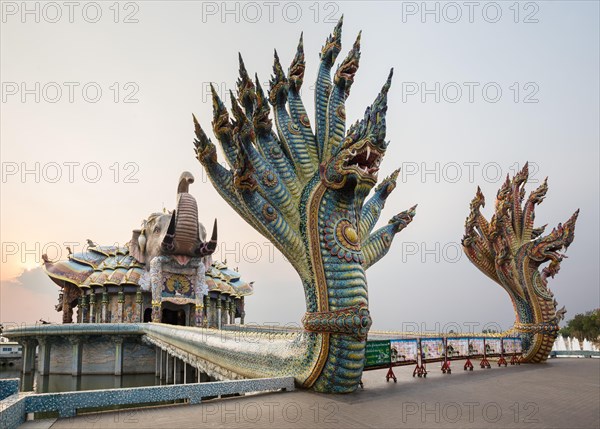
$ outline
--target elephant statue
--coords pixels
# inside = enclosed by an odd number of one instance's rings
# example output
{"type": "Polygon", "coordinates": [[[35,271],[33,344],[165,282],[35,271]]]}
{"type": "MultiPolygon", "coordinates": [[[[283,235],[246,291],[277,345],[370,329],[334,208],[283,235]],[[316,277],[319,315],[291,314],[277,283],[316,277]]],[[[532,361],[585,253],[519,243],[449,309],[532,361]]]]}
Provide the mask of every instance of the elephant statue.
{"type": "Polygon", "coordinates": [[[144,295],[151,294],[151,321],[161,322],[161,306],[164,301],[178,306],[193,304],[196,308],[195,324],[201,324],[203,299],[207,292],[205,273],[212,263],[211,256],[217,246],[217,224],[216,219],[211,237],[207,242],[206,228],[198,221],[198,208],[196,200],[189,192],[189,185],[195,181],[190,172],[182,172],[178,183],[176,208],[171,211],[153,213],[143,221],[141,229],[134,229],[131,240],[124,246],[101,246],[88,239],[88,247],[81,252],[69,252],[68,260],[55,262],[44,255],[44,269],[53,281],[61,287],[62,300],[56,307],[57,311],[63,311],[63,323],[72,323],[73,306],[79,306],[78,322],[134,322],[143,320],[144,304],[144,295]]]}
{"type": "Polygon", "coordinates": [[[217,224],[215,220],[211,241],[206,242],[206,229],[198,220],[198,207],[195,199],[189,192],[189,185],[195,181],[192,173],[184,172],[180,175],[178,190],[177,207],[173,212],[159,213],[154,213],[142,222],[142,229],[134,229],[131,241],[129,243],[129,252],[137,261],[144,264],[161,255],[171,255],[183,265],[193,257],[210,257],[216,247],[217,224]]]}

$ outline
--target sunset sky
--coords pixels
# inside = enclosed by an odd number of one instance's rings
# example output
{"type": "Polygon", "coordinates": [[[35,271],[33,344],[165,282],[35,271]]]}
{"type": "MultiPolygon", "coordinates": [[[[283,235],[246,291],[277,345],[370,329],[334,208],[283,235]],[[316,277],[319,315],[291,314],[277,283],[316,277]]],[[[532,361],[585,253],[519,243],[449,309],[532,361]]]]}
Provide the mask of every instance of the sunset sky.
{"type": "Polygon", "coordinates": [[[439,3],[405,2],[244,3],[143,1],[124,3],[100,2],[100,12],[83,1],[75,10],[45,8],[43,3],[27,2],[33,12],[24,13],[21,2],[2,2],[1,63],[2,96],[0,126],[2,175],[0,232],[2,246],[0,304],[0,323],[32,323],[41,318],[59,323],[62,315],[54,310],[59,290],[40,269],[42,252],[54,259],[67,258],[66,246],[80,251],[88,238],[102,244],[125,244],[143,219],[153,212],[174,207],[179,174],[186,169],[197,177],[190,190],[199,202],[200,219],[207,227],[219,218],[219,247],[215,256],[238,268],[245,279],[255,281],[255,295],[247,299],[247,321],[261,323],[299,322],[305,310],[303,288],[291,265],[220,198],[193,154],[193,112],[208,133],[213,114],[208,86],[212,81],[224,97],[238,79],[238,51],[242,54],[249,72],[268,82],[275,48],[286,70],[293,57],[300,33],[304,32],[306,70],[303,97],[311,118],[314,114],[312,84],[316,76],[320,49],[340,15],[344,15],[342,59],[362,29],[362,62],[345,109],[349,123],[356,121],[376,96],[392,66],[395,72],[389,99],[387,138],[391,141],[380,172],[381,179],[400,166],[403,170],[379,222],[383,226],[391,216],[418,203],[416,220],[397,236],[389,254],[368,271],[370,308],[376,330],[434,330],[457,323],[460,330],[510,327],[515,317],[507,293],[473,267],[459,248],[469,204],[479,184],[488,201],[484,213],[491,216],[495,194],[505,177],[530,162],[530,192],[548,175],[549,193],[537,212],[536,225],[549,224],[548,231],[580,208],[574,239],[559,273],[549,284],[560,306],[566,305],[568,317],[600,306],[599,249],[599,6],[597,2],[532,2],[515,7],[512,2],[482,2],[472,10],[462,3],[439,3]]]}

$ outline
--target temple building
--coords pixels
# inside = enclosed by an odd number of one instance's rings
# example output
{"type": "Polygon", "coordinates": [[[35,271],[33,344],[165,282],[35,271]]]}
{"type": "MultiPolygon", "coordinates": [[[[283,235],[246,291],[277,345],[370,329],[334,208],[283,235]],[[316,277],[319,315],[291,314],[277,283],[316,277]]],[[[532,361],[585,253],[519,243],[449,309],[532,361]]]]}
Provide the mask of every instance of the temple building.
{"type": "MultiPolygon", "coordinates": [[[[152,293],[150,289],[149,274],[141,263],[129,254],[127,247],[103,246],[93,246],[82,252],[69,255],[68,260],[56,262],[45,260],[44,265],[45,272],[61,289],[59,293],[59,302],[55,308],[63,313],[63,323],[131,323],[152,321],[152,293]],[[73,320],[73,309],[77,309],[76,320],[73,320]]],[[[164,290],[161,296],[161,313],[160,322],[178,325],[191,326],[197,325],[217,328],[226,324],[244,323],[244,298],[253,293],[253,282],[245,282],[236,270],[227,267],[226,263],[212,262],[206,270],[204,278],[206,289],[199,304],[200,316],[200,323],[195,323],[197,299],[185,276],[174,276],[164,281],[164,290]]]]}

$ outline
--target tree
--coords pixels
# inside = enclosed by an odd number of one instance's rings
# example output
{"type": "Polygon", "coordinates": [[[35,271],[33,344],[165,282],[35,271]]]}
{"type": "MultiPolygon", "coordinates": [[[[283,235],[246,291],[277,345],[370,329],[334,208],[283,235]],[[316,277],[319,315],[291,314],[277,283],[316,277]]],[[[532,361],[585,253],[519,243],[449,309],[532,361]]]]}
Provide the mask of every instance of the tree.
{"type": "Polygon", "coordinates": [[[588,311],[582,314],[578,314],[568,321],[565,326],[559,332],[564,336],[575,337],[581,341],[586,338],[597,343],[600,342],[600,309],[588,311]]]}

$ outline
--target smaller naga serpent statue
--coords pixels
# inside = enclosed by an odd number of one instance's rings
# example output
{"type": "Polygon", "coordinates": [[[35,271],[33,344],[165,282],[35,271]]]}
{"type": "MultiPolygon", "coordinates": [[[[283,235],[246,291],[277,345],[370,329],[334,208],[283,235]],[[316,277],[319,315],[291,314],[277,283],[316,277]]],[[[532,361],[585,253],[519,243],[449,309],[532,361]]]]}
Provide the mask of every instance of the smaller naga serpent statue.
{"type": "Polygon", "coordinates": [[[286,77],[276,51],[268,96],[263,92],[258,77],[252,82],[241,58],[236,96],[231,94],[233,121],[213,87],[213,131],[220,144],[230,169],[217,162],[216,149],[194,116],[196,154],[217,191],[242,218],[273,243],[291,263],[300,276],[304,288],[307,311],[302,321],[305,330],[286,346],[267,344],[254,359],[245,354],[245,364],[256,369],[256,374],[293,374],[298,384],[323,392],[353,392],[359,384],[364,366],[366,338],[371,324],[365,271],[387,253],[395,235],[411,222],[415,214],[415,206],[398,214],[379,230],[373,231],[387,198],[396,185],[397,171],[380,183],[367,201],[368,194],[376,184],[379,167],[387,148],[386,129],[387,94],[391,83],[392,72],[362,119],[346,129],[345,106],[360,60],[360,33],[347,56],[338,67],[332,81],[330,72],[341,49],[341,19],[322,48],[315,90],[315,129],[314,133],[300,95],[305,67],[302,36],[286,77]],[[271,106],[277,133],[272,129],[271,106]]]}
{"type": "Polygon", "coordinates": [[[480,207],[485,205],[484,197],[479,187],[470,206],[470,213],[466,220],[464,237],[462,242],[466,255],[477,268],[507,291],[512,301],[516,315],[516,322],[510,331],[520,335],[523,341],[523,362],[542,362],[546,360],[559,330],[558,323],[564,318],[565,308],[557,310],[557,303],[547,285],[548,277],[553,277],[559,270],[560,264],[564,257],[559,251],[568,248],[574,238],[574,230],[579,211],[575,212],[567,222],[560,224],[547,235],[543,236],[546,225],[534,229],[535,206],[543,201],[548,188],[547,179],[535,190],[531,192],[524,205],[522,205],[525,195],[524,187],[528,178],[528,163],[524,168],[509,181],[509,177],[498,192],[494,214],[489,223],[480,212],[480,207]],[[550,264],[540,271],[540,266],[549,260],[550,264]]]}

